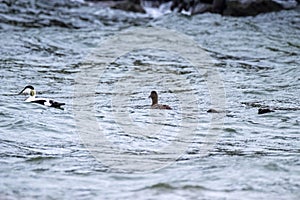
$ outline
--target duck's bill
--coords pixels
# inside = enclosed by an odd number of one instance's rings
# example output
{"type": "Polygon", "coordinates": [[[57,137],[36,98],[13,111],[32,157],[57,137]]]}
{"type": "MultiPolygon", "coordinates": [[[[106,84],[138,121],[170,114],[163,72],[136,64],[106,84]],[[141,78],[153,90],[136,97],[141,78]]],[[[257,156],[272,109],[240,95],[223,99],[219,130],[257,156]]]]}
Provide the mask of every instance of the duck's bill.
{"type": "Polygon", "coordinates": [[[22,91],[18,93],[18,95],[25,94],[23,93],[25,89],[22,90],[22,91]]]}

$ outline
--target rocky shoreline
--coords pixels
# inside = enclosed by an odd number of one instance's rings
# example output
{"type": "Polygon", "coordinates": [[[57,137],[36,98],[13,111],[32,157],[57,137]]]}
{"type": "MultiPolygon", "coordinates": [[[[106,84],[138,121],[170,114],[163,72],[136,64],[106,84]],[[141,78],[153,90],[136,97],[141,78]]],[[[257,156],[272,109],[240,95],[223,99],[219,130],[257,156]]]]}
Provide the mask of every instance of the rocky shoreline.
{"type": "Polygon", "coordinates": [[[171,12],[187,13],[193,15],[209,12],[214,13],[218,13],[223,15],[238,16],[253,16],[257,15],[261,13],[272,12],[283,10],[292,9],[296,8],[300,4],[300,0],[284,0],[286,1],[278,0],[151,0],[119,0],[115,1],[101,0],[86,0],[87,2],[100,3],[111,8],[116,9],[133,12],[146,13],[145,9],[145,5],[153,7],[159,7],[164,4],[169,4],[171,12]]]}

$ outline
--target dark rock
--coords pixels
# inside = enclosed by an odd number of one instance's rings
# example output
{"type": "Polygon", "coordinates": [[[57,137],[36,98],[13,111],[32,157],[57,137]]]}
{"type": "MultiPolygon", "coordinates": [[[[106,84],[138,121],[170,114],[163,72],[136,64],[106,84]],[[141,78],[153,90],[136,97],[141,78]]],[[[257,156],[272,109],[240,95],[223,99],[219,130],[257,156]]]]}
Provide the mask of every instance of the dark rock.
{"type": "Polygon", "coordinates": [[[142,5],[146,3],[148,5],[158,8],[162,4],[168,2],[172,2],[170,9],[172,11],[181,13],[183,11],[191,13],[191,15],[201,14],[207,12],[217,13],[225,15],[238,16],[254,16],[261,13],[271,12],[278,11],[285,9],[289,9],[296,8],[298,3],[300,0],[287,0],[283,1],[275,0],[114,0],[85,0],[87,1],[98,2],[109,7],[126,11],[145,13],[145,11],[142,5]]]}
{"type": "Polygon", "coordinates": [[[151,6],[149,7],[158,8],[159,8],[161,4],[162,4],[172,1],[170,0],[142,0],[142,4],[143,4],[147,3],[146,4],[151,6]]]}
{"type": "Polygon", "coordinates": [[[238,16],[254,16],[261,13],[271,12],[278,11],[285,9],[289,9],[296,8],[300,0],[287,0],[283,1],[275,0],[114,0],[87,0],[85,1],[98,2],[109,7],[126,11],[145,13],[145,11],[143,7],[143,3],[147,2],[147,5],[158,8],[162,4],[168,2],[172,2],[170,10],[181,13],[182,11],[189,12],[193,15],[208,12],[217,13],[225,15],[238,16]]]}
{"type": "Polygon", "coordinates": [[[140,0],[124,0],[126,1],[121,1],[116,3],[116,4],[111,7],[111,8],[116,9],[127,11],[133,12],[146,13],[144,9],[141,4],[140,0]]]}
{"type": "Polygon", "coordinates": [[[282,5],[274,1],[270,0],[249,0],[245,1],[239,0],[227,0],[226,3],[227,8],[224,12],[225,15],[238,16],[254,16],[258,14],[268,12],[279,11],[283,9],[282,5]]]}
{"type": "Polygon", "coordinates": [[[190,11],[192,15],[199,14],[206,12],[220,13],[221,14],[235,16],[254,16],[261,13],[271,12],[278,11],[285,9],[290,9],[295,8],[300,0],[288,0],[284,1],[270,0],[182,0],[172,0],[171,10],[179,12],[186,11],[190,11]]]}
{"type": "Polygon", "coordinates": [[[258,114],[263,114],[271,112],[274,112],[274,110],[272,110],[269,108],[259,108],[258,110],[258,114]]]}
{"type": "Polygon", "coordinates": [[[199,3],[195,5],[191,10],[191,15],[201,14],[207,12],[212,12],[213,8],[212,10],[212,5],[210,4],[203,3],[199,3]]]}
{"type": "Polygon", "coordinates": [[[180,0],[173,0],[172,2],[171,9],[172,11],[177,10],[177,12],[187,11],[192,7],[190,6],[192,5],[189,5],[194,3],[193,1],[183,0],[184,1],[180,0]]]}
{"type": "Polygon", "coordinates": [[[224,10],[226,6],[226,1],[224,0],[214,0],[212,6],[212,12],[215,13],[223,13],[224,10]]]}

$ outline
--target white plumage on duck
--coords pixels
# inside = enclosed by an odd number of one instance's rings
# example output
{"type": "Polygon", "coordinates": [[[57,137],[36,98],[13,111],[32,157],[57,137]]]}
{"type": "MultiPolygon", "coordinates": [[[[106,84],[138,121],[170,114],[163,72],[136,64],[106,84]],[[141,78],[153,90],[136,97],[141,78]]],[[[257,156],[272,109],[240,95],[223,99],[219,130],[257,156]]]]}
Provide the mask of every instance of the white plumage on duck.
{"type": "Polygon", "coordinates": [[[50,107],[58,108],[60,109],[64,109],[60,107],[63,105],[65,105],[65,103],[60,103],[55,101],[51,99],[43,98],[37,98],[36,96],[36,92],[33,86],[29,85],[28,84],[19,94],[31,95],[24,101],[27,102],[36,103],[50,107]]]}

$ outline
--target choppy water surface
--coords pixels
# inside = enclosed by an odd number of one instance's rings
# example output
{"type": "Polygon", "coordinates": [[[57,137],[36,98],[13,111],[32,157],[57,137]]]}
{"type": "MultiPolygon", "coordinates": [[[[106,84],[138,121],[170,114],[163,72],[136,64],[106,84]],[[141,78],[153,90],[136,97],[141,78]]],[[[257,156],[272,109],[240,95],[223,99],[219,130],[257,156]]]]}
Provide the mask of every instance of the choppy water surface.
{"type": "MultiPolygon", "coordinates": [[[[300,67],[300,15],[299,10],[284,11],[243,18],[224,17],[212,14],[205,14],[192,17],[172,14],[153,19],[145,15],[135,14],[99,8],[95,6],[81,6],[75,3],[60,5],[59,9],[46,2],[33,5],[24,3],[15,4],[11,7],[6,3],[1,3],[0,30],[1,51],[0,58],[1,67],[0,136],[0,199],[40,198],[91,199],[163,199],[300,199],[300,141],[299,137],[300,117],[300,67]],[[150,49],[139,50],[123,55],[105,69],[103,74],[99,75],[99,82],[95,91],[86,91],[81,98],[92,95],[94,99],[95,118],[106,136],[113,143],[127,150],[123,155],[146,155],[158,146],[168,145],[175,140],[183,118],[179,95],[196,95],[197,107],[191,106],[190,113],[197,113],[197,121],[189,121],[191,126],[197,122],[197,129],[193,131],[193,138],[187,138],[177,142],[187,145],[186,151],[175,161],[160,170],[144,173],[124,172],[112,169],[98,159],[85,147],[77,130],[75,121],[73,104],[75,91],[75,80],[82,69],[95,67],[95,63],[88,58],[106,38],[133,26],[157,26],[173,29],[189,36],[205,49],[214,60],[213,68],[219,71],[226,94],[226,115],[224,125],[207,154],[202,154],[213,114],[205,113],[212,105],[204,74],[199,73],[195,68],[183,58],[173,53],[160,50],[150,49]],[[23,102],[25,97],[15,95],[27,84],[33,85],[40,96],[53,98],[66,103],[65,110],[49,109],[44,107],[23,102]],[[149,109],[150,99],[147,98],[152,90],[158,90],[161,102],[170,104],[175,110],[154,113],[149,109]],[[257,108],[266,106],[276,108],[275,112],[262,115],[257,115],[257,108]],[[153,131],[153,135],[145,134],[153,124],[164,128],[162,132],[153,131]],[[124,106],[119,110],[113,105],[120,105],[125,97],[124,106]],[[169,84],[174,84],[174,89],[170,90],[169,84]],[[141,136],[135,133],[141,131],[141,136]]],[[[106,151],[108,156],[114,161],[113,152],[106,151]]],[[[172,155],[166,154],[165,159],[172,155]]]]}

